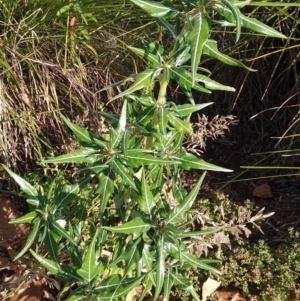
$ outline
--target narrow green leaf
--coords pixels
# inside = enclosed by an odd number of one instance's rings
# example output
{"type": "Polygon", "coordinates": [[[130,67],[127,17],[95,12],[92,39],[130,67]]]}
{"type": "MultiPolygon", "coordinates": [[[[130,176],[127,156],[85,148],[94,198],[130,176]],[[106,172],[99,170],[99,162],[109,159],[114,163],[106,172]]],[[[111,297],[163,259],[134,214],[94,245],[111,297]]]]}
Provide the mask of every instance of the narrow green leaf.
{"type": "Polygon", "coordinates": [[[96,193],[99,193],[101,197],[100,204],[99,213],[101,223],[103,220],[103,216],[106,209],[107,203],[109,199],[112,195],[114,191],[114,182],[111,178],[111,176],[112,170],[109,168],[101,174],[99,176],[99,184],[97,188],[96,193]]]}
{"type": "Polygon", "coordinates": [[[212,102],[208,103],[198,104],[192,105],[194,104],[191,104],[177,105],[174,110],[180,117],[184,117],[200,110],[214,103],[212,102]]]}
{"type": "Polygon", "coordinates": [[[182,49],[184,50],[179,52],[181,53],[175,54],[173,55],[176,56],[175,66],[177,67],[181,66],[188,61],[191,57],[190,50],[190,48],[187,44],[187,47],[182,49]]]}
{"type": "Polygon", "coordinates": [[[99,228],[97,228],[97,229],[92,240],[89,245],[86,254],[84,255],[84,259],[81,268],[77,270],[78,274],[85,279],[86,283],[90,283],[99,273],[103,268],[101,265],[99,269],[99,262],[97,262],[96,253],[96,245],[97,239],[99,232],[99,228]]]}
{"type": "Polygon", "coordinates": [[[135,190],[137,191],[138,190],[134,180],[131,176],[125,169],[125,168],[122,164],[118,159],[111,161],[111,165],[114,171],[121,176],[122,180],[128,184],[131,187],[135,190]]]}
{"type": "Polygon", "coordinates": [[[201,74],[196,74],[196,81],[204,83],[205,87],[210,90],[219,90],[224,91],[235,92],[235,88],[228,86],[223,85],[213,80],[208,77],[201,74]]]}
{"type": "MultiPolygon", "coordinates": [[[[173,58],[176,57],[176,53],[180,53],[182,49],[190,48],[190,39],[189,41],[190,35],[190,27],[191,29],[190,23],[188,20],[184,25],[181,31],[177,37],[176,40],[176,42],[173,49],[172,50],[169,55],[171,59],[172,57],[173,58]]],[[[170,60],[174,61],[173,60],[173,59],[170,60]]]]}
{"type": "MultiPolygon", "coordinates": [[[[173,197],[177,200],[183,200],[187,194],[187,191],[184,189],[180,179],[177,179],[173,177],[172,186],[173,193],[173,197]]],[[[182,172],[178,170],[179,175],[182,172]]]]}
{"type": "Polygon", "coordinates": [[[127,158],[127,151],[130,147],[130,143],[132,140],[132,135],[133,137],[132,130],[130,129],[126,129],[123,136],[121,143],[121,149],[123,154],[126,160],[127,158]]]}
{"type": "Polygon", "coordinates": [[[99,245],[100,243],[101,245],[105,243],[107,239],[107,231],[102,229],[100,229],[99,232],[99,239],[98,237],[99,241],[99,245]]]}
{"type": "Polygon", "coordinates": [[[215,171],[228,172],[232,172],[232,170],[231,170],[217,166],[207,162],[200,158],[199,158],[192,154],[185,152],[181,152],[177,158],[178,159],[182,162],[181,166],[184,170],[188,170],[192,168],[194,169],[207,170],[215,171]]]}
{"type": "Polygon", "coordinates": [[[119,256],[109,263],[110,267],[114,267],[114,266],[124,260],[125,264],[129,261],[127,260],[132,260],[133,253],[134,253],[137,248],[137,247],[142,241],[141,237],[136,238],[138,239],[132,240],[123,247],[125,248],[122,248],[120,254],[117,255],[119,256]]]}
{"type": "Polygon", "coordinates": [[[20,188],[26,195],[30,200],[30,204],[36,206],[34,207],[38,207],[40,203],[40,201],[38,197],[38,191],[30,184],[7,167],[5,165],[1,164],[6,171],[15,181],[20,187],[20,188]]]}
{"type": "Polygon", "coordinates": [[[164,27],[168,35],[174,38],[175,40],[177,37],[174,26],[172,25],[163,18],[155,17],[157,18],[154,18],[157,23],[161,26],[164,27]]]}
{"type": "Polygon", "coordinates": [[[173,160],[156,157],[152,155],[147,153],[139,152],[136,150],[128,150],[127,156],[128,162],[132,167],[139,167],[143,165],[153,165],[151,164],[160,165],[166,165],[179,164],[182,162],[178,160],[173,160]]]}
{"type": "Polygon", "coordinates": [[[102,172],[109,167],[109,165],[101,164],[96,164],[93,166],[88,166],[79,170],[80,173],[87,173],[91,175],[96,175],[102,172]]]}
{"type": "Polygon", "coordinates": [[[196,83],[193,84],[192,78],[192,74],[185,70],[184,68],[180,67],[173,67],[169,69],[170,78],[171,78],[177,81],[177,82],[181,88],[186,89],[190,91],[191,89],[192,88],[201,92],[210,94],[212,92],[211,91],[207,89],[196,83]]]}
{"type": "Polygon", "coordinates": [[[120,235],[116,236],[116,240],[114,244],[113,255],[112,260],[116,260],[122,253],[126,248],[125,236],[118,236],[120,235]]]}
{"type": "Polygon", "coordinates": [[[219,232],[219,229],[209,229],[207,230],[198,231],[192,232],[185,232],[183,231],[179,233],[176,233],[176,237],[180,238],[189,237],[195,237],[207,235],[213,234],[219,232]]]}
{"type": "Polygon", "coordinates": [[[190,254],[188,251],[182,251],[180,254],[180,256],[172,254],[174,257],[175,258],[184,262],[188,264],[192,267],[196,267],[202,269],[202,270],[206,270],[213,273],[217,274],[221,274],[221,272],[217,269],[210,266],[204,262],[203,263],[201,258],[199,259],[190,254]]]}
{"type": "Polygon", "coordinates": [[[183,233],[183,229],[182,231],[180,228],[169,223],[165,225],[164,228],[164,229],[168,231],[164,232],[169,234],[170,233],[176,236],[177,236],[182,233],[183,233]]]}
{"type": "Polygon", "coordinates": [[[146,295],[150,293],[152,289],[153,285],[154,287],[154,282],[152,278],[155,278],[150,276],[152,275],[153,277],[153,272],[149,272],[151,273],[146,274],[145,278],[143,282],[143,290],[138,301],[143,301],[146,295]]]}
{"type": "MultiPolygon", "coordinates": [[[[240,0],[234,0],[233,3],[236,7],[240,8],[244,8],[243,7],[250,4],[250,0],[238,1],[240,0]]],[[[253,3],[255,3],[251,1],[251,5],[253,3]]],[[[263,0],[262,3],[264,2],[263,0]]],[[[267,3],[266,1],[265,3],[267,3]]]]}
{"type": "MultiPolygon", "coordinates": [[[[165,169],[164,166],[162,166],[156,165],[157,168],[153,174],[154,175],[151,175],[153,180],[153,184],[151,186],[152,190],[157,189],[155,190],[159,189],[160,190],[162,186],[162,183],[165,181],[163,175],[165,169]]],[[[156,197],[155,199],[156,203],[158,200],[156,197]]],[[[149,179],[150,178],[150,174],[148,174],[149,179]]]]}
{"type": "Polygon", "coordinates": [[[236,43],[239,39],[241,34],[241,25],[242,27],[241,20],[241,16],[240,18],[241,13],[237,6],[234,5],[231,0],[221,0],[221,3],[225,6],[231,11],[233,16],[234,16],[236,25],[236,43]]]}
{"type": "Polygon", "coordinates": [[[144,88],[148,88],[151,84],[153,81],[153,79],[159,75],[161,70],[160,68],[158,69],[149,68],[144,71],[140,73],[136,76],[134,84],[129,88],[125,91],[119,94],[111,99],[110,102],[114,100],[122,97],[129,94],[133,93],[133,92],[144,88]]]}
{"type": "Polygon", "coordinates": [[[156,109],[156,105],[152,105],[154,106],[150,106],[145,109],[141,115],[139,121],[138,119],[138,123],[144,125],[144,126],[148,124],[152,118],[156,109]]]}
{"type": "Polygon", "coordinates": [[[64,237],[65,238],[71,243],[76,246],[77,246],[77,244],[64,228],[59,225],[52,217],[51,220],[50,226],[54,232],[55,233],[60,237],[64,237]]]}
{"type": "Polygon", "coordinates": [[[194,202],[197,196],[201,186],[206,174],[204,171],[196,184],[190,192],[185,198],[182,203],[181,202],[178,206],[174,207],[165,221],[168,224],[175,224],[178,222],[182,221],[184,218],[184,214],[190,209],[194,202]]]}
{"type": "Polygon", "coordinates": [[[72,201],[77,195],[82,187],[84,187],[87,183],[91,181],[92,178],[89,174],[87,177],[86,175],[83,179],[72,185],[64,185],[62,189],[55,200],[57,209],[63,208],[64,207],[72,201]]]}
{"type": "MultiPolygon", "coordinates": [[[[142,255],[142,260],[144,268],[148,274],[148,276],[153,269],[153,262],[155,261],[154,258],[154,254],[151,253],[149,249],[150,249],[149,245],[145,245],[142,255]]],[[[153,276],[152,281],[153,279],[153,283],[155,283],[154,278],[153,276]]]]}
{"type": "Polygon", "coordinates": [[[243,15],[241,15],[241,20],[243,28],[244,27],[265,35],[269,37],[279,38],[283,39],[287,39],[287,37],[283,34],[279,32],[271,27],[263,23],[258,20],[253,18],[249,18],[243,15]]]}
{"type": "MultiPolygon", "coordinates": [[[[286,39],[287,37],[273,28],[265,24],[254,18],[249,18],[244,15],[240,13],[241,26],[262,34],[268,36],[266,37],[270,37],[286,39]]],[[[218,12],[223,16],[230,22],[236,25],[236,21],[232,11],[226,7],[221,7],[223,8],[217,7],[218,12]]]]}
{"type": "Polygon", "coordinates": [[[200,60],[202,53],[203,47],[209,35],[210,28],[209,23],[206,17],[201,14],[203,13],[199,11],[192,17],[191,22],[190,21],[192,27],[190,30],[189,37],[191,49],[191,56],[192,78],[192,86],[194,86],[197,70],[200,60]]]}
{"type": "Polygon", "coordinates": [[[171,149],[173,145],[178,143],[178,139],[180,140],[182,137],[182,133],[179,133],[177,130],[173,129],[168,132],[166,136],[160,137],[161,142],[164,146],[166,148],[170,150],[171,149]]]}
{"type": "Polygon", "coordinates": [[[59,16],[66,13],[67,12],[72,8],[72,5],[70,4],[66,5],[65,5],[60,8],[57,12],[56,15],[59,16]]]}
{"type": "Polygon", "coordinates": [[[71,152],[67,154],[63,155],[53,158],[52,159],[42,160],[43,163],[52,163],[56,164],[63,163],[84,163],[88,161],[89,156],[93,154],[97,154],[98,151],[94,148],[82,147],[78,149],[71,152]]]}
{"type": "Polygon", "coordinates": [[[97,111],[94,112],[96,113],[108,120],[112,126],[116,126],[119,122],[120,116],[119,114],[113,114],[105,112],[97,111]]]}
{"type": "Polygon", "coordinates": [[[146,1],[142,0],[131,0],[132,2],[147,12],[147,13],[153,17],[159,17],[157,18],[163,17],[167,15],[171,15],[172,17],[176,16],[179,12],[174,8],[166,6],[163,3],[151,1],[149,0],[146,1]]]}
{"type": "Polygon", "coordinates": [[[186,289],[189,285],[190,287],[191,283],[190,280],[183,276],[179,274],[172,273],[171,275],[170,275],[174,282],[174,286],[179,288],[182,289],[186,289]]]}
{"type": "Polygon", "coordinates": [[[38,218],[33,221],[33,227],[28,237],[25,245],[22,250],[18,253],[14,260],[16,260],[25,254],[28,250],[33,244],[36,238],[37,238],[37,234],[40,228],[41,221],[42,220],[38,218]]]}
{"type": "Polygon", "coordinates": [[[147,107],[151,107],[156,106],[156,101],[153,95],[142,95],[138,97],[133,97],[144,106],[147,107]]]}
{"type": "Polygon", "coordinates": [[[150,64],[151,63],[153,68],[155,68],[160,67],[162,62],[160,60],[159,56],[151,54],[150,52],[143,49],[132,47],[128,46],[128,48],[140,57],[147,60],[150,64]]]}
{"type": "MultiPolygon", "coordinates": [[[[118,146],[121,141],[123,136],[125,132],[126,126],[127,108],[127,100],[125,100],[123,105],[117,128],[116,129],[115,134],[116,132],[116,135],[111,142],[111,148],[114,149],[118,146]]],[[[113,135],[110,136],[113,137],[113,135]]]]}
{"type": "Polygon", "coordinates": [[[86,294],[82,291],[75,291],[74,293],[73,291],[65,301],[81,301],[86,300],[86,294]]]}
{"type": "Polygon", "coordinates": [[[185,85],[182,85],[180,86],[182,90],[186,96],[187,98],[190,102],[190,103],[194,105],[195,103],[193,95],[191,91],[191,88],[189,86],[185,85]]]}
{"type": "Polygon", "coordinates": [[[135,234],[144,233],[148,231],[151,227],[151,224],[145,222],[139,217],[137,217],[132,220],[131,221],[119,226],[109,227],[104,226],[101,228],[110,231],[114,233],[135,234]]]}
{"type": "Polygon", "coordinates": [[[201,258],[201,262],[203,263],[212,264],[220,264],[221,262],[221,260],[215,259],[205,258],[201,258]]]}
{"type": "Polygon", "coordinates": [[[187,264],[192,267],[196,267],[205,270],[209,271],[216,274],[222,274],[219,270],[212,267],[208,265],[206,259],[197,258],[190,254],[190,253],[187,248],[184,244],[177,245],[167,242],[166,245],[166,249],[167,249],[170,256],[178,260],[183,263],[187,264]]]}
{"type": "MultiPolygon", "coordinates": [[[[144,275],[139,277],[129,278],[122,279],[121,276],[119,275],[114,275],[109,277],[118,276],[120,276],[121,277],[115,277],[114,281],[110,281],[110,284],[108,281],[104,281],[97,287],[93,290],[93,295],[97,297],[98,299],[99,300],[104,301],[108,300],[109,301],[113,301],[120,297],[124,296],[129,292],[135,287],[140,284],[142,280],[144,277],[144,275]]],[[[111,279],[106,279],[109,280],[111,279]]]]}
{"type": "Polygon", "coordinates": [[[53,237],[50,229],[47,226],[46,233],[44,240],[44,243],[46,246],[50,256],[51,256],[52,260],[56,262],[59,262],[58,253],[57,243],[53,237]]]}
{"type": "Polygon", "coordinates": [[[152,210],[155,206],[156,203],[155,202],[152,193],[145,177],[145,171],[143,167],[142,169],[142,173],[141,190],[141,194],[139,198],[138,196],[138,201],[139,209],[143,212],[149,215],[150,215],[152,210]]]}
{"type": "Polygon", "coordinates": [[[34,211],[30,212],[23,216],[19,218],[17,218],[13,220],[9,221],[9,224],[20,224],[31,223],[33,220],[37,215],[38,214],[34,211]]]}
{"type": "MultiPolygon", "coordinates": [[[[115,290],[120,282],[122,281],[122,276],[119,274],[114,274],[110,276],[109,276],[102,281],[94,290],[95,292],[110,291],[110,292],[115,290]]],[[[131,282],[130,279],[129,282],[131,282]]]]}
{"type": "Polygon", "coordinates": [[[162,134],[166,134],[166,128],[168,123],[169,117],[169,113],[167,109],[162,107],[159,107],[157,112],[158,122],[159,128],[162,134]]]}
{"type": "Polygon", "coordinates": [[[156,246],[156,255],[155,276],[155,293],[153,299],[153,300],[157,300],[157,299],[160,294],[163,287],[166,265],[165,260],[164,241],[163,237],[160,237],[155,244],[156,246]]]}
{"type": "Polygon", "coordinates": [[[76,272],[75,268],[66,264],[61,264],[60,267],[61,271],[60,272],[57,276],[64,281],[69,282],[75,282],[82,281],[82,279],[76,272]]]}
{"type": "Polygon", "coordinates": [[[131,269],[135,268],[134,271],[136,272],[136,266],[138,263],[142,258],[142,254],[144,247],[144,241],[140,238],[141,239],[136,239],[136,243],[133,246],[133,248],[127,248],[128,257],[125,262],[125,269],[123,277],[128,275],[133,270],[131,269]]]}
{"type": "Polygon", "coordinates": [[[88,144],[88,145],[93,144],[93,141],[89,132],[85,129],[73,123],[67,118],[64,115],[60,114],[61,117],[70,129],[78,139],[81,142],[88,144]]]}
{"type": "Polygon", "coordinates": [[[164,61],[165,53],[164,47],[158,42],[153,40],[150,40],[150,42],[147,47],[148,47],[149,51],[154,54],[159,56],[160,57],[160,61],[164,61]]]}
{"type": "Polygon", "coordinates": [[[183,276],[177,273],[176,274],[172,273],[171,276],[172,280],[173,278],[174,286],[180,289],[188,291],[194,298],[194,300],[199,301],[200,301],[199,297],[193,286],[190,281],[190,280],[183,276]]]}
{"type": "Polygon", "coordinates": [[[164,294],[163,295],[163,301],[165,301],[169,300],[170,294],[171,294],[171,290],[174,284],[174,280],[171,276],[171,271],[168,270],[165,275],[164,278],[163,290],[164,294]]]}
{"type": "Polygon", "coordinates": [[[30,253],[36,258],[38,262],[49,270],[51,274],[56,275],[57,275],[61,272],[61,268],[58,262],[55,262],[51,260],[47,259],[42,256],[41,256],[32,250],[30,250],[30,253]]]}
{"type": "Polygon", "coordinates": [[[186,288],[186,292],[187,290],[193,297],[195,301],[200,301],[199,295],[198,293],[192,284],[186,288]]]}
{"type": "Polygon", "coordinates": [[[203,48],[203,54],[205,54],[218,60],[228,65],[239,67],[241,67],[250,71],[257,71],[254,69],[252,69],[248,67],[238,60],[234,59],[227,55],[220,52],[219,51],[217,48],[217,42],[214,40],[208,39],[210,40],[207,40],[203,48]]]}
{"type": "Polygon", "coordinates": [[[48,188],[47,198],[49,201],[52,197],[52,193],[53,195],[54,188],[57,188],[57,183],[56,181],[52,181],[52,183],[50,185],[49,190],[48,188]]]}
{"type": "Polygon", "coordinates": [[[97,137],[93,137],[93,141],[96,146],[100,146],[100,148],[107,150],[107,141],[105,140],[101,137],[95,138],[97,137]]]}
{"type": "Polygon", "coordinates": [[[169,115],[169,120],[170,122],[174,127],[177,131],[189,134],[192,134],[193,132],[192,124],[190,122],[183,120],[180,119],[176,117],[171,113],[169,115]]]}

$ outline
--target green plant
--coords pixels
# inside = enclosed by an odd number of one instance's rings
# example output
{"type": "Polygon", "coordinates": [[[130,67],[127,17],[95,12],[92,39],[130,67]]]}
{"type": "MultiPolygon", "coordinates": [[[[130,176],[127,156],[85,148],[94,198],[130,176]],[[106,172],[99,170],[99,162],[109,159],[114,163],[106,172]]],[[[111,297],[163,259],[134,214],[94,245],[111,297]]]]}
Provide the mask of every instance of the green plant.
{"type": "Polygon", "coordinates": [[[261,240],[256,243],[250,243],[239,241],[237,246],[230,250],[224,251],[222,255],[222,259],[224,263],[222,269],[222,283],[225,287],[229,286],[243,289],[244,293],[248,295],[259,295],[263,301],[270,301],[278,298],[281,300],[287,300],[291,292],[295,291],[295,283],[298,279],[299,265],[299,242],[285,243],[281,244],[277,249],[270,248],[265,241],[261,240]]]}
{"type": "Polygon", "coordinates": [[[220,84],[209,78],[209,71],[198,66],[203,54],[217,59],[227,64],[247,68],[244,64],[219,52],[217,48],[217,42],[209,38],[211,26],[235,25],[237,40],[241,33],[241,28],[245,27],[266,35],[284,38],[281,34],[256,20],[245,17],[238,8],[246,2],[224,0],[212,2],[207,1],[193,2],[158,2],[131,0],[150,14],[172,39],[165,47],[159,42],[147,38],[143,49],[132,47],[128,48],[148,63],[148,67],[143,71],[107,87],[103,90],[134,82],[129,88],[111,99],[125,98],[120,115],[97,112],[109,122],[110,128],[107,134],[98,135],[75,124],[62,115],[63,120],[79,140],[80,148],[65,155],[43,161],[43,163],[80,163],[82,179],[72,185],[52,185],[46,194],[42,188],[36,189],[6,167],[7,172],[14,178],[26,195],[32,211],[23,217],[12,222],[16,223],[27,222],[32,224],[33,228],[24,248],[17,257],[24,255],[27,250],[52,273],[66,282],[66,289],[76,282],[77,286],[66,300],[132,300],[136,294],[136,286],[142,283],[143,289],[140,300],[148,293],[153,293],[155,301],[162,292],[167,301],[173,287],[188,291],[195,300],[200,300],[190,280],[183,275],[187,267],[195,267],[214,273],[220,272],[211,265],[219,261],[208,258],[198,258],[192,255],[186,245],[190,238],[212,234],[218,231],[218,227],[203,228],[199,231],[187,231],[193,219],[187,214],[195,201],[207,170],[229,172],[230,170],[208,163],[182,148],[185,135],[192,135],[191,114],[211,104],[195,104],[191,89],[206,93],[212,90],[235,91],[230,87],[220,84]],[[182,171],[196,168],[204,171],[194,187],[189,191],[184,190],[180,177],[182,171]],[[177,105],[167,98],[167,89],[175,81],[184,92],[190,103],[177,105]],[[90,199],[80,197],[80,191],[88,182],[91,188],[98,183],[94,191],[98,202],[96,206],[97,220],[93,219],[95,212],[92,208],[90,199]],[[72,265],[59,264],[59,256],[67,250],[70,255],[72,265]],[[40,248],[30,249],[38,239],[40,248]],[[157,83],[159,87],[157,99],[155,93],[157,83]],[[45,246],[48,253],[43,253],[41,246],[45,246]]]}

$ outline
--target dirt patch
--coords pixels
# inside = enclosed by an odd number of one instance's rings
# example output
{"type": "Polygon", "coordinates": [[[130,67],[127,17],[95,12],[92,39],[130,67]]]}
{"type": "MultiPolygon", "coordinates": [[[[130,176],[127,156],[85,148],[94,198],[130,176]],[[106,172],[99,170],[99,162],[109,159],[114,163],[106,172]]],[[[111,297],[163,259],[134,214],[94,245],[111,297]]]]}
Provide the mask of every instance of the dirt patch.
{"type": "Polygon", "coordinates": [[[22,248],[25,241],[29,232],[29,226],[26,224],[9,224],[10,219],[11,220],[19,217],[23,214],[19,210],[17,205],[13,203],[12,200],[2,196],[0,196],[0,268],[4,268],[10,261],[12,261],[18,250],[22,248]]]}

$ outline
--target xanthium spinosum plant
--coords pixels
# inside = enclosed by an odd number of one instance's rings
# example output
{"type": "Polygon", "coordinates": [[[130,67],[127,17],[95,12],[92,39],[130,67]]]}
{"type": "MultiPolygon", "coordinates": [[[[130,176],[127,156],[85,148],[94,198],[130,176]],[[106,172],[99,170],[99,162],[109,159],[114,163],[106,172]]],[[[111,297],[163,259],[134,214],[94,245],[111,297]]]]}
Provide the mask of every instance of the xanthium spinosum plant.
{"type": "Polygon", "coordinates": [[[228,65],[250,69],[241,62],[220,52],[216,41],[210,38],[211,29],[224,26],[234,27],[238,42],[243,27],[268,37],[285,38],[281,33],[255,19],[246,17],[240,10],[248,1],[227,0],[169,1],[158,2],[141,0],[130,0],[151,16],[168,36],[168,43],[164,45],[148,38],[143,48],[127,47],[148,64],[146,69],[104,89],[110,89],[133,82],[128,88],[109,101],[123,97],[124,103],[120,114],[96,112],[106,119],[110,126],[108,134],[101,136],[78,126],[64,116],[61,117],[80,142],[80,147],[70,153],[42,161],[45,163],[71,163],[80,165],[80,179],[72,185],[62,184],[54,180],[48,191],[33,186],[6,167],[6,171],[13,177],[26,195],[31,211],[11,223],[29,223],[33,227],[24,247],[17,257],[21,257],[28,251],[51,273],[65,282],[65,291],[75,283],[77,284],[66,300],[134,300],[137,285],[142,285],[143,289],[139,299],[143,299],[145,295],[151,293],[155,301],[161,293],[167,301],[173,288],[184,290],[191,294],[195,300],[200,300],[190,280],[184,276],[184,271],[188,266],[219,274],[218,270],[213,266],[218,260],[206,258],[198,258],[191,254],[185,243],[188,238],[216,233],[218,228],[209,228],[194,232],[185,230],[191,222],[187,214],[196,199],[207,170],[212,171],[230,172],[230,170],[216,166],[186,151],[182,146],[185,136],[193,133],[190,115],[204,108],[212,103],[196,104],[193,98],[192,90],[209,93],[214,90],[234,91],[234,88],[222,85],[209,77],[210,71],[199,66],[202,56],[209,56],[228,65]],[[97,206],[98,223],[94,223],[87,227],[89,199],[81,198],[80,193],[91,183],[97,183],[94,193],[99,199],[97,206]],[[179,175],[190,168],[204,171],[191,191],[185,191],[179,175]],[[176,83],[186,95],[189,103],[177,105],[167,98],[167,86],[176,83]],[[67,251],[70,255],[71,264],[60,264],[60,255],[67,251]],[[153,90],[153,86],[159,86],[158,94],[153,90]],[[87,228],[89,239],[85,242],[87,228]],[[37,244],[45,248],[33,248],[37,244]],[[39,252],[46,249],[47,253],[39,252]]]}

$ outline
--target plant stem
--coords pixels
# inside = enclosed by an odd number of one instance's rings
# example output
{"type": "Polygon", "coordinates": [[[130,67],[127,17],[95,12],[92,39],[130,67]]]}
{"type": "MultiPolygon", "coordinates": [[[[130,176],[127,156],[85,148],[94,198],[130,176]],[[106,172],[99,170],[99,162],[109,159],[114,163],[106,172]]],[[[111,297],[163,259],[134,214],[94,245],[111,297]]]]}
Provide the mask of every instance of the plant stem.
{"type": "Polygon", "coordinates": [[[65,39],[65,46],[64,61],[64,72],[66,72],[67,66],[67,62],[68,48],[69,32],[70,17],[68,14],[67,21],[67,29],[65,39]]]}
{"type": "MultiPolygon", "coordinates": [[[[166,102],[166,96],[168,84],[169,83],[167,73],[167,69],[165,69],[161,75],[160,80],[160,88],[157,100],[157,107],[163,107],[166,102]]],[[[154,137],[148,136],[146,140],[146,149],[151,149],[153,145],[154,141],[154,137]]],[[[158,125],[158,121],[157,110],[155,110],[155,111],[152,118],[152,123],[156,128],[158,125]]]]}
{"type": "Polygon", "coordinates": [[[166,98],[167,88],[169,81],[168,83],[167,69],[165,69],[161,75],[160,82],[160,88],[158,97],[157,102],[157,106],[159,107],[164,106],[165,102],[166,102],[166,98]]]}

